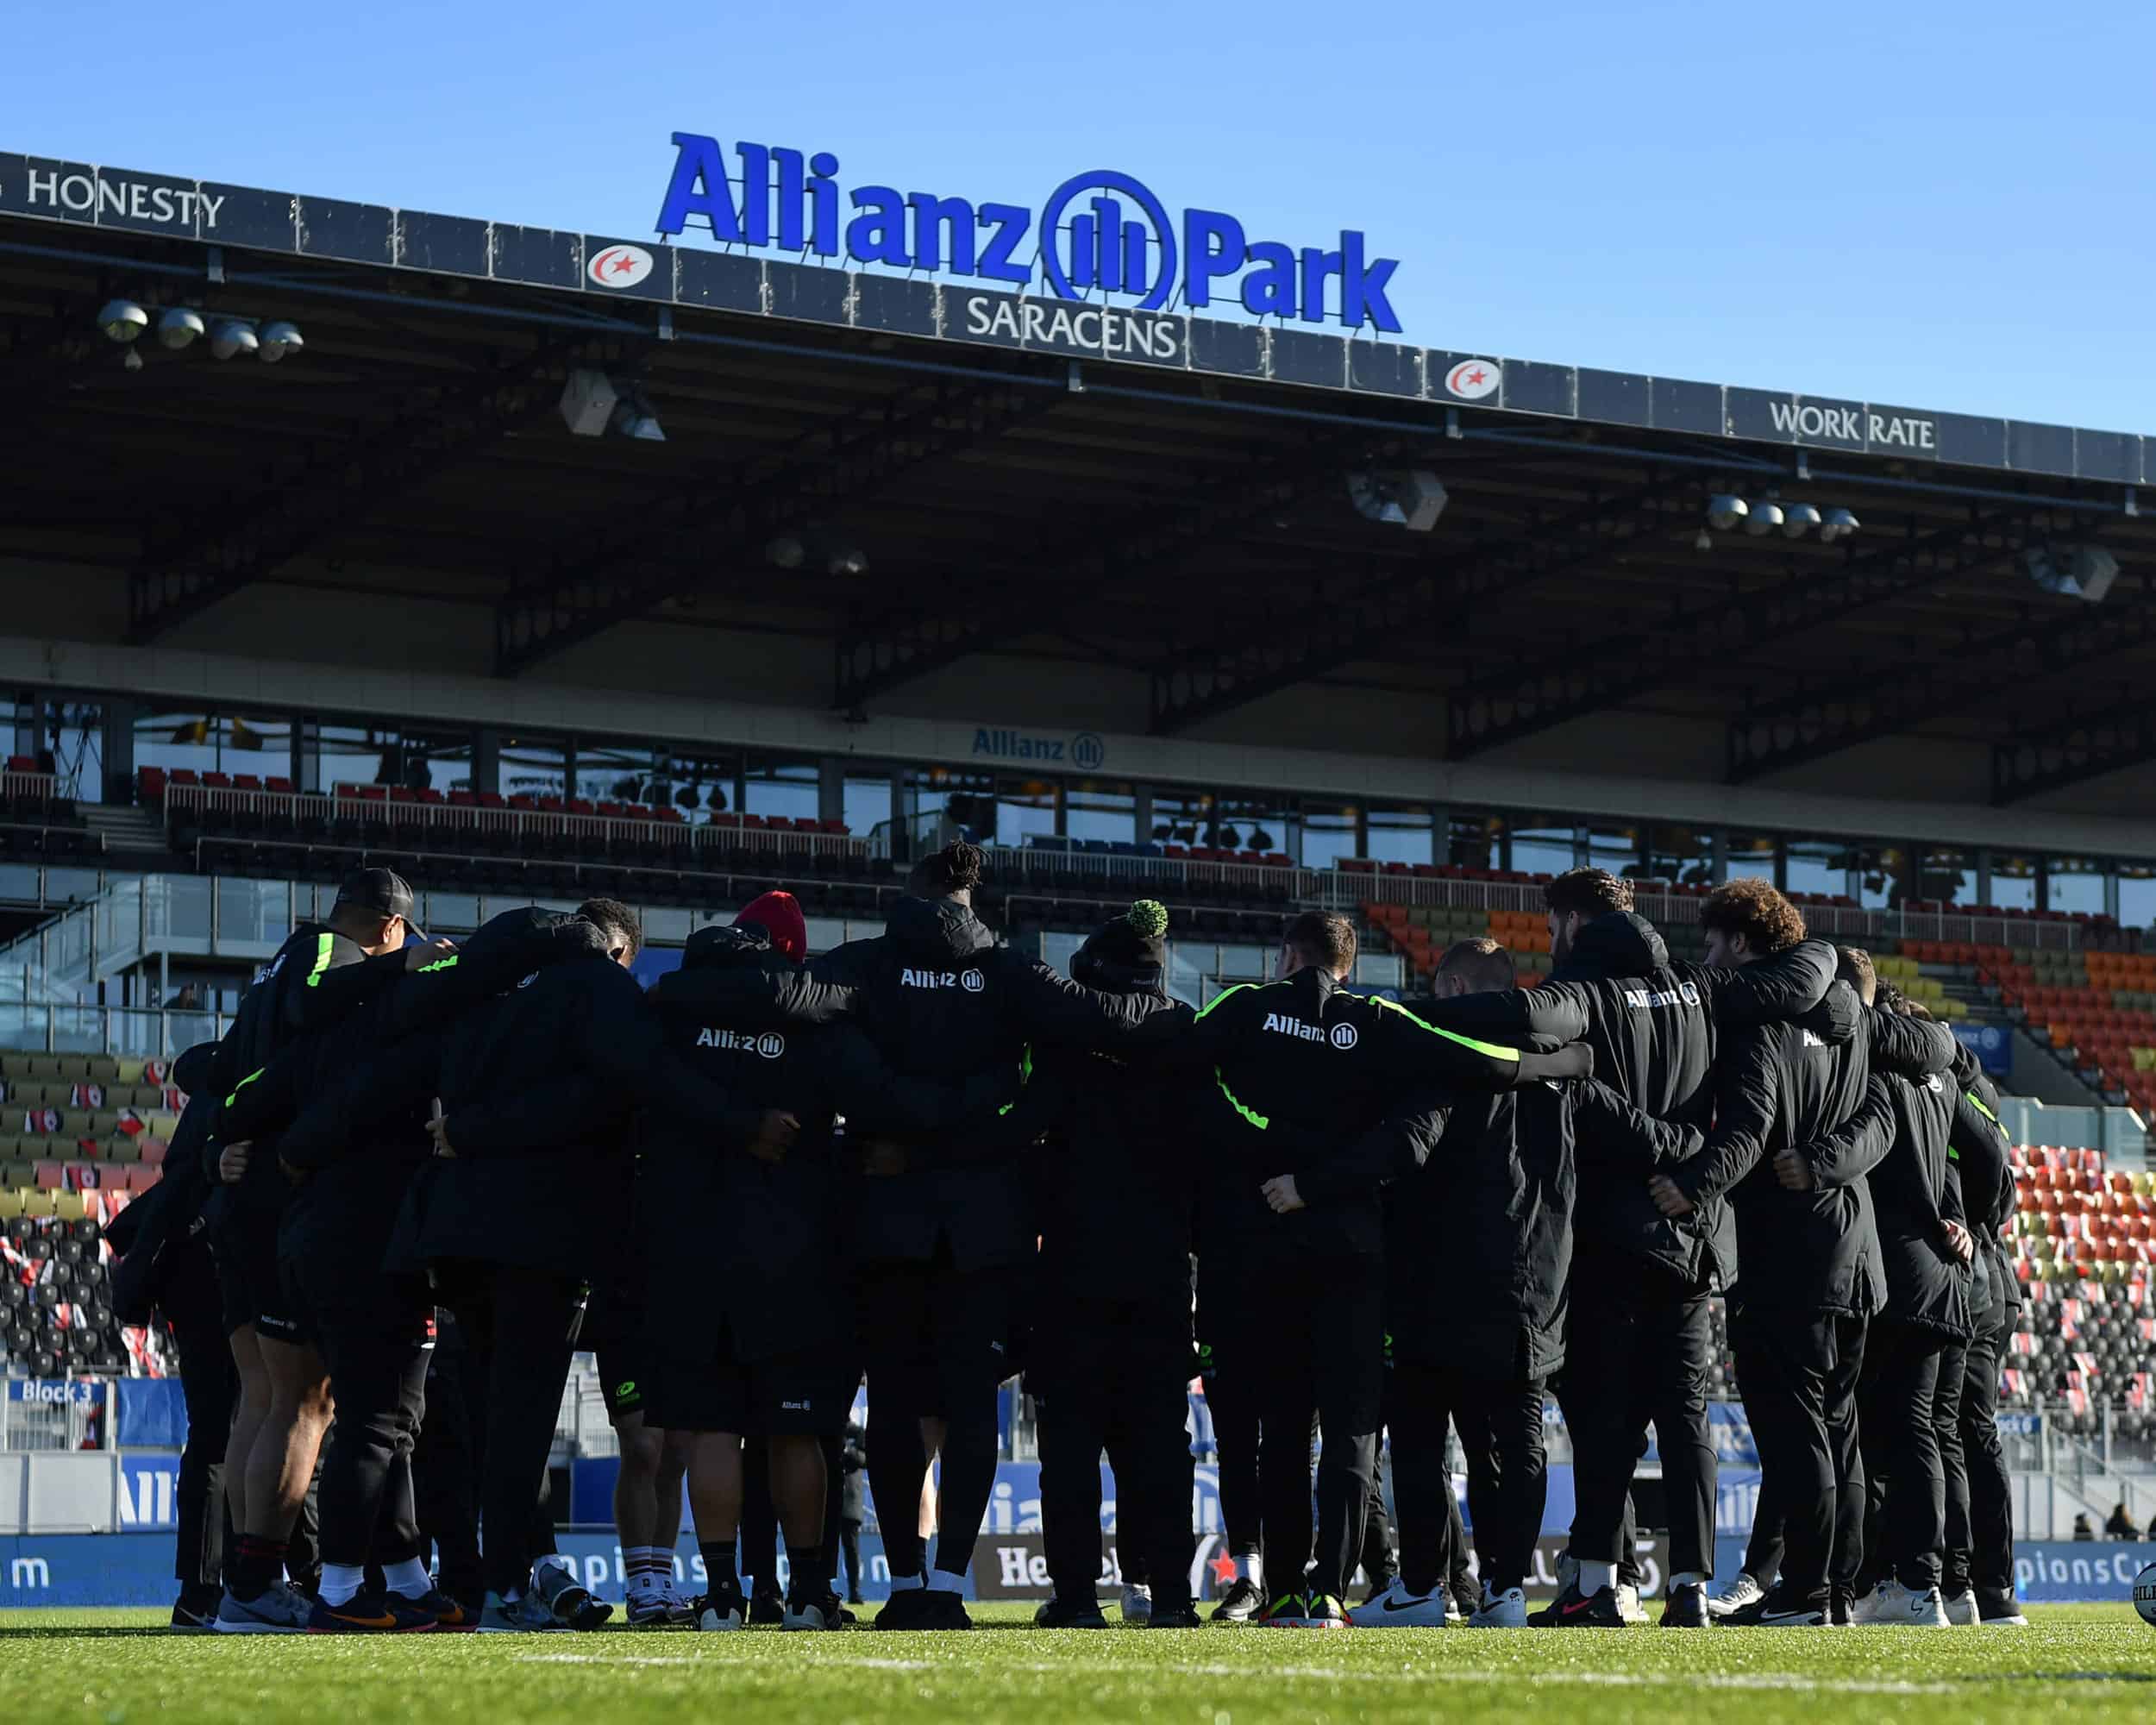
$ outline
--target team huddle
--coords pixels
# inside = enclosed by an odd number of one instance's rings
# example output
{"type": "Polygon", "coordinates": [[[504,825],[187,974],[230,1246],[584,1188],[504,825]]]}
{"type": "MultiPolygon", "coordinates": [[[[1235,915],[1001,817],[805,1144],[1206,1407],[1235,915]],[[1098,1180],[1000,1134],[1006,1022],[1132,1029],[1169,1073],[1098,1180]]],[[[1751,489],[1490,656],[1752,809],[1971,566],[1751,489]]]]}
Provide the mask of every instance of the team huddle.
{"type": "Polygon", "coordinates": [[[1273,982],[1226,988],[1195,1013],[1165,992],[1164,909],[1143,900],[1088,937],[1064,975],[1000,944],[971,908],[984,857],[961,844],[917,863],[883,934],[811,958],[799,906],[775,891],[690,939],[679,969],[639,988],[637,919],[613,901],[498,917],[455,948],[413,930],[411,888],[385,869],[350,875],[328,921],[300,926],[249,990],[226,1038],[184,1057],[187,1107],[163,1185],[127,1212],[126,1260],[173,1322],[192,1415],[222,1433],[222,1506],[182,1515],[180,1621],[239,1634],[591,1628],[607,1616],[555,1550],[544,1482],[572,1353],[593,1346],[637,1489],[617,1495],[632,1621],[729,1631],[764,1618],[740,1577],[775,1515],[790,1572],[768,1615],[794,1630],[841,1628],[842,1440],[866,1372],[868,1472],[893,1580],[879,1628],[965,1629],[965,1581],[996,1476],[999,1387],[1021,1371],[1037,1412],[1048,1626],[1102,1627],[1101,1456],[1113,1465],[1120,1565],[1159,1628],[1196,1626],[1188,1385],[1203,1377],[1231,1565],[1213,1619],[1291,1628],[1520,1626],[1545,1508],[1545,1396],[1554,1390],[1573,1444],[1576,1496],[1564,1591],[1532,1621],[1563,1628],[1640,1622],[1631,1482],[1653,1427],[1666,1489],[1671,1560],[1664,1626],[2015,1622],[2006,1479],[1990,1414],[2016,1285],[1999,1238],[2012,1193],[1995,1095],[1959,1043],[1760,881],[1732,881],[1702,904],[1708,963],[1675,965],[1622,880],[1578,869],[1547,888],[1554,970],[1522,991],[1505,948],[1478,937],[1445,953],[1432,997],[1395,1001],[1356,993],[1354,925],[1320,911],[1288,919],[1273,982]],[[1745,1566],[1711,1599],[1717,1454],[1708,1434],[1709,1295],[1720,1292],[1762,1470],[1745,1566]],[[476,1476],[471,1584],[455,1587],[425,1457],[449,1427],[476,1476]],[[683,1601],[672,1560],[682,1472],[708,1590],[683,1601]],[[1381,1446],[1388,1452],[1398,1565],[1365,1557],[1381,1446]],[[453,1403],[434,1354],[453,1317],[462,1365],[453,1403]],[[1447,1459],[1453,1432],[1465,1457],[1471,1553],[1447,1459]],[[237,1372],[226,1404],[197,1383],[237,1372]]]}

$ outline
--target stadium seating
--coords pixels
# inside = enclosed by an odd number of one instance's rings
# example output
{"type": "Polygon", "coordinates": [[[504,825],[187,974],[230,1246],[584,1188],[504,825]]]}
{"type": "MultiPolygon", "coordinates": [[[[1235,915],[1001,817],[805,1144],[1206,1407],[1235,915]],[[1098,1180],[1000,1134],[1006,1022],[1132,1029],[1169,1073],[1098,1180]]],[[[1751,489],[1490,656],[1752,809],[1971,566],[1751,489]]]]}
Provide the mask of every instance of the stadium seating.
{"type": "Polygon", "coordinates": [[[1973,966],[1977,980],[1993,990],[2002,1005],[2040,1044],[2047,1044],[2068,1067],[2108,1096],[2130,1102],[2146,1114],[2156,1110],[2156,955],[2087,948],[2058,951],[2001,947],[1946,946],[1916,943],[1940,956],[1937,961],[1973,966]]]}
{"type": "Polygon", "coordinates": [[[132,1337],[118,1324],[111,1306],[110,1253],[103,1241],[103,1225],[124,1198],[105,1200],[76,1193],[33,1194],[0,1190],[0,1375],[56,1377],[70,1372],[124,1373],[141,1356],[140,1334],[132,1337]]]}

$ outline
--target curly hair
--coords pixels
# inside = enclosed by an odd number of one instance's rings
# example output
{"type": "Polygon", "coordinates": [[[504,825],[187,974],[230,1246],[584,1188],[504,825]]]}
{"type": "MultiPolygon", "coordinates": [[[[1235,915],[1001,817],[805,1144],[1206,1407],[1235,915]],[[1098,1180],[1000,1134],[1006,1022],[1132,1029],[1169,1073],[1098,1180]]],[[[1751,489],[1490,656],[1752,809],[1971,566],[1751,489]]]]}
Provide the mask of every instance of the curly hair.
{"type": "Polygon", "coordinates": [[[1550,913],[1559,916],[1576,913],[1589,919],[1612,913],[1631,913],[1634,907],[1633,884],[1599,868],[1577,868],[1558,875],[1545,887],[1545,906],[1550,913]]]}
{"type": "Polygon", "coordinates": [[[986,856],[981,847],[961,840],[918,860],[909,874],[908,890],[916,897],[944,898],[971,891],[981,884],[985,875],[986,856]]]}
{"type": "Polygon", "coordinates": [[[1702,928],[1731,936],[1744,935],[1753,953],[1764,954],[1780,951],[1803,940],[1807,932],[1802,913],[1768,881],[1755,876],[1732,880],[1714,890],[1702,904],[1699,919],[1702,928]]]}

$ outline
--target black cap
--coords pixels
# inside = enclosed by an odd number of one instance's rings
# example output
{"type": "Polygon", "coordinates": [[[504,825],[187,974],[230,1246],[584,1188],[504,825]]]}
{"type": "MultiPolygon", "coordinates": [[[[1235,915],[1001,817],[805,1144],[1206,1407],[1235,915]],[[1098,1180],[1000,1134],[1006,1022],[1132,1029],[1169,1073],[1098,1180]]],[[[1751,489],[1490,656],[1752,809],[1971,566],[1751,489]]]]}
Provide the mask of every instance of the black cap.
{"type": "Polygon", "coordinates": [[[350,905],[369,910],[385,917],[396,916],[410,920],[414,908],[413,894],[408,883],[394,871],[379,867],[354,869],[343,877],[336,900],[338,906],[350,905]]]}

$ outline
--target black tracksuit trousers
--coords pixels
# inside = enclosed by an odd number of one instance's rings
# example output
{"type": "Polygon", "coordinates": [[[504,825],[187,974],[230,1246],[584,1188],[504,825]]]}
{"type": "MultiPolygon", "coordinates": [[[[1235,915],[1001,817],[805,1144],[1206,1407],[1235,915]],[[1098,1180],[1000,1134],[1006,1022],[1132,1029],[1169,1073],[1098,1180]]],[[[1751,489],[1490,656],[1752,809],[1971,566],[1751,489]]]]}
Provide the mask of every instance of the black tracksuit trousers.
{"type": "Polygon", "coordinates": [[[580,1283],[568,1278],[511,1266],[477,1264],[458,1266],[442,1279],[470,1350],[486,1355],[486,1376],[467,1385],[484,1400],[484,1446],[479,1489],[483,1561],[487,1590],[505,1595],[524,1587],[535,1555],[535,1523],[572,1354],[569,1329],[579,1304],[580,1283]]]}
{"type": "Polygon", "coordinates": [[[177,1482],[175,1576],[185,1590],[212,1593],[222,1583],[224,1552],[233,1543],[222,1468],[238,1399],[238,1378],[224,1329],[222,1299],[206,1239],[198,1235],[174,1247],[158,1302],[179,1349],[180,1384],[190,1427],[177,1482]]]}
{"type": "Polygon", "coordinates": [[[465,1380],[468,1355],[461,1349],[431,1355],[423,1416],[411,1461],[423,1561],[433,1552],[440,1585],[450,1596],[477,1609],[486,1589],[478,1534],[474,1438],[466,1399],[465,1380]]]}
{"type": "Polygon", "coordinates": [[[1344,1598],[1360,1558],[1381,1419],[1383,1386],[1384,1303],[1382,1262],[1376,1255],[1326,1258],[1283,1254],[1266,1271],[1277,1322],[1269,1327],[1259,1371],[1261,1437],[1259,1473],[1268,1591],[1277,1596],[1296,1589],[1344,1598]],[[1321,1428],[1322,1450],[1317,1468],[1317,1527],[1313,1545],[1309,1434],[1313,1413],[1321,1428]]]}
{"type": "Polygon", "coordinates": [[[1646,1264],[1603,1262],[1574,1287],[1594,1291],[1571,1306],[1567,1363],[1558,1389],[1573,1442],[1576,1501],[1570,1544],[1575,1559],[1614,1563],[1632,1559],[1628,1493],[1650,1422],[1655,1427],[1666,1494],[1672,1571],[1712,1574],[1718,1468],[1708,1420],[1708,1382],[1713,1359],[1707,1289],[1646,1264]]]}
{"type": "Polygon", "coordinates": [[[1467,1464],[1470,1505],[1481,1581],[1493,1593],[1523,1585],[1530,1572],[1546,1500],[1543,1381],[1395,1358],[1388,1400],[1401,1580],[1411,1593],[1426,1595],[1458,1570],[1456,1556],[1463,1531],[1445,1457],[1447,1423],[1457,1424],[1467,1464]]]}
{"type": "Polygon", "coordinates": [[[1973,1338],[1967,1350],[1958,1416],[1970,1490],[1969,1543],[1966,1550],[1948,1552],[1946,1585],[1955,1593],[1970,1584],[2000,1600],[2013,1598],[2015,1578],[2011,1498],[2008,1471],[1996,1421],[2001,1355],[2014,1325],[2010,1310],[1999,1313],[1995,1327],[1973,1338]]]}
{"type": "Polygon", "coordinates": [[[1865,1493],[1864,1465],[1858,1450],[1856,1389],[1865,1352],[1865,1326],[1860,1318],[1807,1311],[1740,1307],[1732,1312],[1731,1330],[1745,1405],[1762,1463],[1761,1519],[1771,1503],[1782,1520],[1784,1544],[1780,1578],[1785,1594],[1826,1609],[1830,1590],[1853,1592],[1861,1554],[1865,1493]]]}
{"type": "Polygon", "coordinates": [[[1939,1586],[1946,1520],[1946,1487],[1934,1411],[1946,1339],[1939,1332],[1883,1315],[1871,1327],[1858,1390],[1864,1463],[1867,1484],[1864,1559],[1855,1584],[1862,1594],[1890,1575],[1917,1592],[1939,1586]]]}
{"type": "Polygon", "coordinates": [[[327,1255],[290,1266],[312,1314],[315,1340],[329,1372],[337,1415],[323,1451],[320,1481],[321,1546],[324,1563],[385,1567],[419,1555],[422,1548],[411,1458],[424,1417],[427,1366],[433,1346],[434,1307],[424,1284],[375,1273],[353,1273],[354,1266],[327,1255]]]}
{"type": "Polygon", "coordinates": [[[1188,1386],[1194,1369],[1188,1318],[1181,1302],[1050,1297],[1037,1312],[1034,1349],[1026,1379],[1038,1410],[1044,1547],[1049,1571],[1060,1598],[1089,1600],[1102,1572],[1100,1459],[1105,1449],[1116,1482],[1118,1556],[1126,1578],[1144,1577],[1157,1609],[1187,1604],[1193,1546],[1191,1509],[1194,1469],[1188,1430],[1188,1386]]]}

